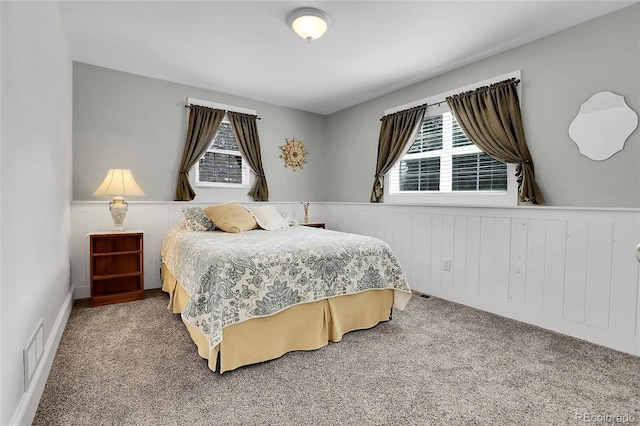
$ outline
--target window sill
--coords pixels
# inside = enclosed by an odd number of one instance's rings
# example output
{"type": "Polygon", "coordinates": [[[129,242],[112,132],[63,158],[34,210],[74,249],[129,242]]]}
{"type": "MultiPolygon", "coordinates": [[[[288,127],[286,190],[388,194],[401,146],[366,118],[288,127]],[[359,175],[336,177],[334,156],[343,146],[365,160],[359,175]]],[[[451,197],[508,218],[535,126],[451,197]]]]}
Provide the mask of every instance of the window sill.
{"type": "Polygon", "coordinates": [[[195,184],[196,189],[197,188],[208,189],[249,189],[251,185],[246,185],[224,184],[195,184]]]}
{"type": "Polygon", "coordinates": [[[384,199],[384,204],[420,204],[424,205],[477,206],[486,206],[495,207],[499,206],[510,207],[516,207],[518,204],[517,194],[507,193],[460,193],[443,193],[421,194],[385,194],[384,199]]]}

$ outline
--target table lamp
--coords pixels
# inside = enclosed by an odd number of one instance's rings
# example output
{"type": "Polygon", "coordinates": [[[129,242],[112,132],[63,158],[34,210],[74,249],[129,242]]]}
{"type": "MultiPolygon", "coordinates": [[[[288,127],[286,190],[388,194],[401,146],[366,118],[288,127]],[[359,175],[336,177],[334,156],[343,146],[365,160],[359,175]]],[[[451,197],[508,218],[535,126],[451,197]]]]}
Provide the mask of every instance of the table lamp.
{"type": "Polygon", "coordinates": [[[114,224],[113,230],[124,230],[123,223],[128,210],[128,205],[123,196],[144,196],[144,193],[137,184],[132,174],[130,169],[109,169],[105,178],[98,188],[94,191],[93,195],[99,196],[106,195],[113,195],[115,196],[109,204],[109,208],[114,224]]]}

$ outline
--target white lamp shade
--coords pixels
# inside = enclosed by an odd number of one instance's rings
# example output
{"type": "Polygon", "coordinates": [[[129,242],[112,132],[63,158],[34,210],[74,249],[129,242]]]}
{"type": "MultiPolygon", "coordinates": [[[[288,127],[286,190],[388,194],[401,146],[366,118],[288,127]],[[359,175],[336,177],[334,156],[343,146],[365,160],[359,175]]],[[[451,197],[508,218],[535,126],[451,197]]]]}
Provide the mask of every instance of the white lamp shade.
{"type": "Polygon", "coordinates": [[[289,26],[301,37],[310,41],[321,37],[326,31],[330,25],[331,21],[327,14],[315,8],[300,8],[290,13],[287,19],[289,26]]]}
{"type": "Polygon", "coordinates": [[[132,174],[130,169],[109,169],[105,178],[98,188],[92,193],[97,196],[105,195],[124,196],[144,196],[145,194],[137,184],[132,174]]]}

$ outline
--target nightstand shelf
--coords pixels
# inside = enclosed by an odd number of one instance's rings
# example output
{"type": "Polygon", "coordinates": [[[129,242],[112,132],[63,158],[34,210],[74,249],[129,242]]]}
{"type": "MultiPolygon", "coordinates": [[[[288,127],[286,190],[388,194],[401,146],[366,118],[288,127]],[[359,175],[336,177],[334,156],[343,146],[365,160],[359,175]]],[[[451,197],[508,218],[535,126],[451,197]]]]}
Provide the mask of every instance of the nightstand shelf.
{"type": "Polygon", "coordinates": [[[135,300],[144,298],[144,275],[143,232],[104,232],[90,234],[90,274],[91,296],[90,303],[92,307],[135,300]]]}
{"type": "Polygon", "coordinates": [[[300,225],[317,228],[320,228],[325,229],[325,223],[323,222],[309,222],[305,223],[300,223],[300,225]]]}

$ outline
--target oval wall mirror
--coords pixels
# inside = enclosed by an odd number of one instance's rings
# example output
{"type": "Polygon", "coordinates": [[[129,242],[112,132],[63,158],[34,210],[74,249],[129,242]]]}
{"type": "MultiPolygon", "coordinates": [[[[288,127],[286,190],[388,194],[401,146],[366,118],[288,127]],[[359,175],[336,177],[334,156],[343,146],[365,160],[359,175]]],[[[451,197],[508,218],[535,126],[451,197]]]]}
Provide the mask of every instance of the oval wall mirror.
{"type": "Polygon", "coordinates": [[[593,160],[604,160],[623,149],[626,139],[631,135],[638,125],[638,115],[626,104],[624,97],[608,91],[603,91],[595,94],[580,106],[579,112],[569,126],[569,136],[578,146],[580,153],[593,160]]]}

